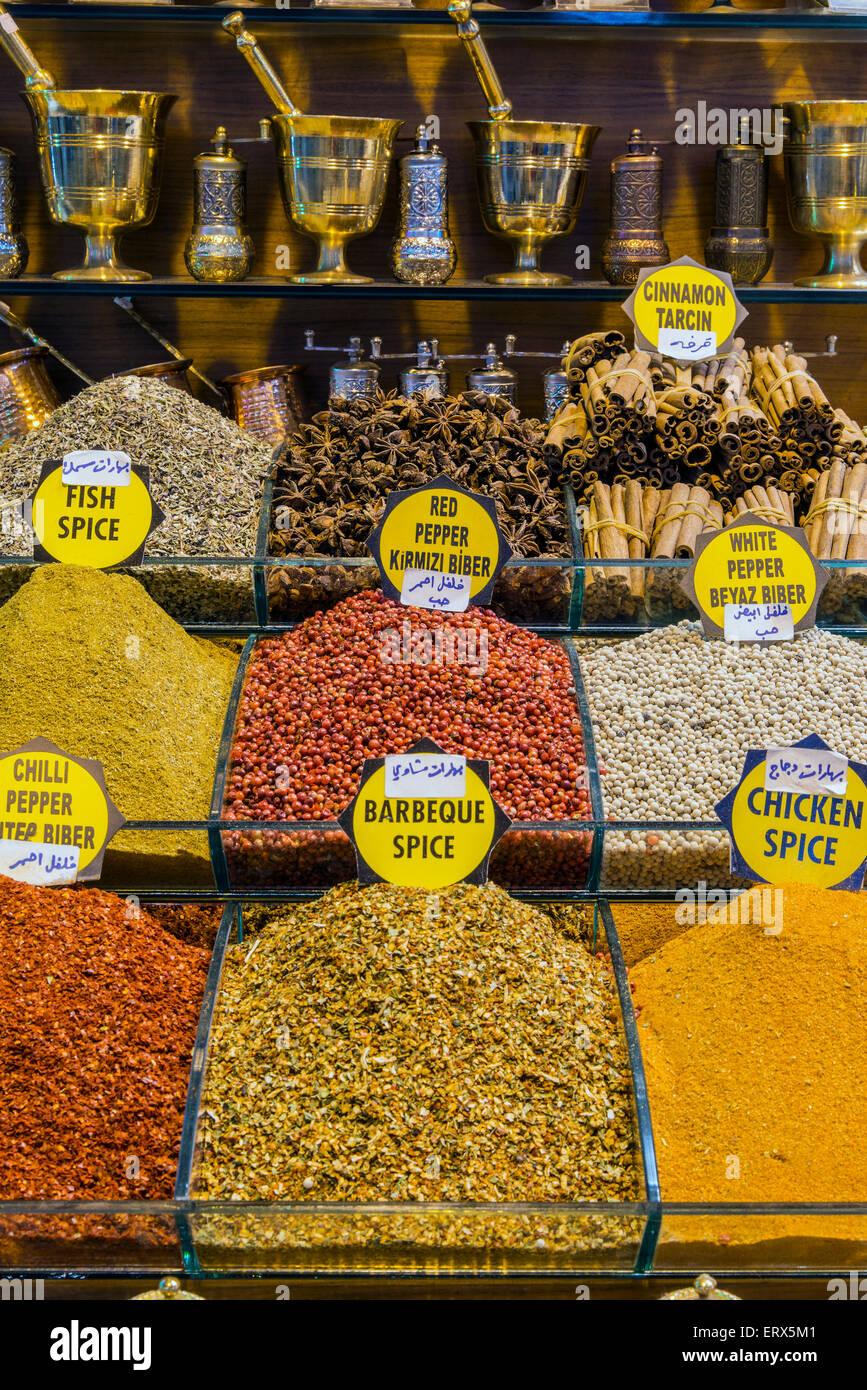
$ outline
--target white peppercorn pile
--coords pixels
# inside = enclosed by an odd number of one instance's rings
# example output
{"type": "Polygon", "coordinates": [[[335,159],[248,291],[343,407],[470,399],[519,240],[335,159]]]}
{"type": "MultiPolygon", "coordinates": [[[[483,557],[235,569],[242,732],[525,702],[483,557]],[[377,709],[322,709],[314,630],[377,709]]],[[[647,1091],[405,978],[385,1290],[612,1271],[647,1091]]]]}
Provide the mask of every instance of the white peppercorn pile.
{"type": "MultiPolygon", "coordinates": [[[[831,747],[857,760],[867,759],[867,719],[862,708],[867,681],[867,648],[855,641],[815,628],[789,641],[762,647],[705,638],[698,624],[687,621],[588,652],[577,644],[593,721],[606,818],[616,820],[715,821],[714,806],[739,779],[748,749],[790,745],[811,733],[818,733],[831,747]]],[[[721,831],[607,832],[604,880],[605,884],[674,887],[702,879],[721,884],[728,882],[729,838],[721,831]]]]}

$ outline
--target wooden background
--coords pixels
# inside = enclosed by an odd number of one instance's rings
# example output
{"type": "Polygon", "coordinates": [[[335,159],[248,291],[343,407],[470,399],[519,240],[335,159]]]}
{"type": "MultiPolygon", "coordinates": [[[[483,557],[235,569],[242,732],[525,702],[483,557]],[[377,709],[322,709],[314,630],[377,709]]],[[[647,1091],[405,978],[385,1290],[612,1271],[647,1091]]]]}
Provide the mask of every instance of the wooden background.
{"type": "MultiPolygon", "coordinates": [[[[710,107],[773,107],[788,99],[865,97],[861,40],[856,32],[815,34],[709,27],[707,32],[488,29],[487,44],[518,118],[573,119],[600,125],[584,203],[574,233],[549,244],[542,261],[550,269],[573,273],[576,245],[588,244],[592,265],[577,278],[601,280],[600,252],[608,221],[609,163],[634,125],[656,139],[673,141],[677,110],[705,101],[710,107]]],[[[225,10],[215,6],[213,25],[183,20],[96,21],[81,5],[64,22],[40,18],[20,22],[30,45],[63,87],[112,86],[177,92],[180,98],[170,116],[162,194],[154,224],[123,239],[123,259],[158,275],[184,275],[183,246],[192,220],[192,160],[222,123],[233,137],[252,136],[270,104],[219,21],[225,10]]],[[[403,119],[405,137],[430,113],[440,117],[442,146],[450,160],[451,228],[460,253],[456,278],[476,279],[511,265],[510,247],[484,231],[475,193],[472,144],[464,122],[485,117],[485,107],[470,64],[451,27],[259,25],[248,19],[296,103],[308,112],[386,116],[403,119]]],[[[410,349],[420,336],[437,335],[444,352],[466,351],[515,331],[519,348],[554,350],[566,339],[593,328],[628,325],[618,304],[545,302],[542,294],[514,302],[269,301],[140,299],[138,309],[213,376],[268,363],[309,360],[307,378],[314,401],[323,399],[329,356],[310,358],[303,351],[303,328],[314,327],[323,343],[343,342],[350,333],[382,335],[386,353],[410,349]]],[[[14,309],[95,377],[160,359],[166,354],[119,309],[104,299],[13,296],[3,291],[14,309]]],[[[829,331],[839,334],[839,358],[813,367],[832,399],[863,420],[867,415],[865,310],[859,306],[753,306],[744,328],[749,343],[792,338],[799,350],[820,350],[829,331]]],[[[51,225],[45,211],[20,76],[0,54],[0,142],[17,152],[19,197],[30,250],[29,274],[44,274],[80,263],[84,244],[80,232],[51,225]]],[[[664,229],[673,259],[685,253],[701,260],[713,213],[714,147],[665,146],[664,229]]],[[[280,199],[272,145],[241,146],[248,163],[249,226],[257,251],[254,275],[277,275],[278,247],[289,246],[294,267],[313,266],[313,244],[291,230],[280,199]]],[[[782,157],[770,159],[770,224],[776,255],[768,280],[789,281],[821,267],[820,245],[791,231],[786,215],[782,157]]],[[[396,178],[393,174],[380,227],[349,250],[353,270],[388,279],[388,254],[396,223],[396,178]]],[[[528,411],[540,410],[543,363],[520,363],[520,404],[528,411]]],[[[60,388],[70,394],[75,380],[51,367],[60,388]]],[[[0,351],[19,345],[0,326],[0,351]]],[[[386,364],[383,385],[395,385],[397,365],[386,364]]],[[[465,366],[454,365],[453,385],[462,386],[465,366]]]]}

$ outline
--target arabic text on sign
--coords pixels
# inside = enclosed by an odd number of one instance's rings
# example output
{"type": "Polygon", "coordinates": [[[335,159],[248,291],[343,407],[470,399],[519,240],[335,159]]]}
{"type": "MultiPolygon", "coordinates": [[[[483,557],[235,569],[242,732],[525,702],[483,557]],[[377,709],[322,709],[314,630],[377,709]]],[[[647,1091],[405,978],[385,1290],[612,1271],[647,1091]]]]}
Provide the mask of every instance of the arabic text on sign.
{"type": "Polygon", "coordinates": [[[471,595],[471,575],[455,575],[420,569],[408,568],[403,570],[400,601],[403,605],[450,612],[462,612],[467,609],[471,595]]]}
{"type": "Polygon", "coordinates": [[[92,485],[105,484],[113,486],[129,486],[131,479],[131,457],[122,451],[79,450],[64,454],[62,462],[62,484],[92,485]]]}
{"type": "Polygon", "coordinates": [[[726,641],[764,642],[793,640],[794,626],[792,610],[788,604],[726,604],[724,610],[724,637],[726,641]]]}
{"type": "Polygon", "coordinates": [[[844,796],[847,790],[848,774],[848,758],[835,752],[801,747],[768,749],[766,754],[765,769],[765,790],[781,790],[844,796]]]}
{"type": "MultiPolygon", "coordinates": [[[[712,331],[686,331],[682,328],[660,327],[658,334],[658,349],[664,355],[679,360],[700,360],[715,355],[717,348],[717,334],[712,331]]],[[[668,311],[669,317],[673,311],[668,311]]]]}
{"type": "Polygon", "coordinates": [[[385,761],[385,793],[387,797],[437,797],[464,798],[466,778],[466,757],[459,755],[422,754],[418,755],[387,755],[385,761]]]}
{"type": "Polygon", "coordinates": [[[79,848],[74,846],[59,847],[42,841],[6,839],[0,841],[0,875],[37,886],[72,884],[76,879],[79,863],[79,848]]]}

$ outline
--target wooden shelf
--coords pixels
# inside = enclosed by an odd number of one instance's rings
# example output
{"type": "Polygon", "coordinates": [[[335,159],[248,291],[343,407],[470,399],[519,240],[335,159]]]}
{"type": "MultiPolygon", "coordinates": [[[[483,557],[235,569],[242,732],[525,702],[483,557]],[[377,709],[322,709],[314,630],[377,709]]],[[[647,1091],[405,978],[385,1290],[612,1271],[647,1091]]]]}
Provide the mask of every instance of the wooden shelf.
{"type": "MultiPolygon", "coordinates": [[[[26,276],[12,280],[0,280],[0,296],[103,297],[128,296],[134,298],[218,299],[235,298],[261,300],[284,299],[360,301],[509,301],[519,303],[559,301],[582,302],[624,302],[631,290],[601,281],[578,281],[566,286],[538,289],[488,284],[482,281],[453,281],[441,287],[416,287],[391,280],[347,286],[296,285],[282,278],[252,278],[229,284],[201,283],[185,277],[166,277],[137,282],[64,281],[45,276],[26,276]]],[[[738,297],[745,303],[854,305],[867,303],[867,288],[849,290],[804,288],[790,283],[767,282],[756,286],[737,286],[738,297]]]]}

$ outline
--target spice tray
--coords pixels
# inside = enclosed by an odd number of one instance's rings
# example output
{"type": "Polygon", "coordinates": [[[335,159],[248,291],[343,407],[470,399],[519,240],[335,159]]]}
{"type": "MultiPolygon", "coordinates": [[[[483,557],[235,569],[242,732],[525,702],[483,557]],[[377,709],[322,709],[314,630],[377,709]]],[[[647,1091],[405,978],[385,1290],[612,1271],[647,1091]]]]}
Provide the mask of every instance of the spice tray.
{"type": "MultiPolygon", "coordinates": [[[[154,601],[191,633],[202,631],[216,635],[242,633],[265,627],[268,621],[263,564],[250,557],[159,557],[146,555],[140,566],[124,567],[109,572],[128,575],[138,579],[154,601]]],[[[28,581],[39,563],[33,560],[0,555],[0,603],[4,603],[28,581]]]]}
{"type": "Polygon", "coordinates": [[[207,1099],[214,1017],[219,1005],[219,977],[229,945],[255,949],[255,937],[245,936],[243,904],[238,903],[233,920],[222,920],[197,1037],[183,1130],[176,1196],[188,1219],[190,1273],[222,1275],[229,1272],[473,1274],[592,1271],[628,1275],[646,1265],[651,1235],[650,1214],[659,1195],[634,1014],[615,930],[609,936],[596,905],[587,907],[588,946],[607,954],[614,972],[632,1080],[634,1150],[643,1191],[641,1200],[626,1203],[590,1202],[527,1204],[520,1203],[316,1202],[261,1203],[204,1200],[200,1195],[201,1119],[207,1099]]]}
{"type": "MultiPolygon", "coordinates": [[[[196,1194],[201,1155],[201,1117],[207,1094],[213,1028],[227,949],[256,943],[244,926],[246,906],[239,898],[225,901],[211,959],[193,1052],[174,1198],[161,1202],[0,1201],[0,1267],[6,1276],[101,1276],[177,1272],[195,1280],[228,1275],[357,1276],[605,1276],[629,1279],[655,1274],[693,1275],[706,1268],[718,1275],[832,1275],[867,1264],[867,1203],[670,1203],[660,1193],[655,1135],[628,975],[608,897],[586,899],[586,945],[607,956],[613,969],[631,1076],[635,1153],[642,1184],[642,1199],[631,1202],[463,1203],[250,1202],[206,1199],[196,1194]]],[[[524,895],[542,903],[545,895],[524,895]]]]}
{"type": "MultiPolygon", "coordinates": [[[[188,1240],[183,1212],[172,1198],[160,1201],[0,1200],[0,1270],[44,1275],[69,1273],[114,1274],[125,1272],[182,1272],[186,1258],[185,1251],[188,1240]]],[[[212,893],[208,898],[218,921],[211,945],[212,952],[235,920],[236,905],[224,903],[212,893]]],[[[133,900],[159,912],[159,906],[172,907],[183,899],[174,896],[143,893],[133,900]]],[[[208,1005],[209,973],[203,998],[203,1011],[208,1005]]],[[[87,893],[94,890],[83,886],[77,891],[87,893]]],[[[29,1037],[27,1045],[33,1047],[37,1041],[29,1037]]]]}
{"type": "MultiPolygon", "coordinates": [[[[690,558],[641,560],[597,559],[576,563],[576,591],[573,611],[578,615],[572,631],[583,636],[628,636],[687,619],[697,619],[698,611],[680,585],[693,563],[690,558]]],[[[830,579],[819,599],[817,618],[818,626],[856,635],[867,626],[867,560],[825,560],[821,562],[830,579]]]]}
{"type": "MultiPolygon", "coordinates": [[[[233,892],[245,889],[259,891],[318,890],[356,877],[355,855],[347,835],[336,821],[230,821],[225,818],[225,792],[245,678],[256,640],[251,638],[244,648],[227,714],[213,793],[210,828],[217,887],[233,892]]],[[[499,843],[491,856],[490,875],[502,887],[558,891],[586,889],[593,868],[596,837],[592,821],[516,821],[499,843]]],[[[564,644],[576,682],[576,698],[586,749],[593,743],[577,658],[569,644],[564,644]]],[[[594,815],[601,819],[601,799],[594,815]]]]}
{"type": "MultiPolygon", "coordinates": [[[[510,558],[495,583],[491,606],[498,616],[519,625],[528,625],[558,632],[569,632],[580,621],[578,573],[581,551],[575,503],[571,487],[563,488],[563,503],[568,525],[570,555],[566,557],[510,558]]],[[[379,587],[379,571],[370,556],[271,556],[267,561],[266,581],[269,623],[293,624],[358,592],[379,587]]],[[[266,483],[263,519],[270,527],[273,482],[266,483]]]]}
{"type": "MultiPolygon", "coordinates": [[[[355,855],[348,837],[336,821],[226,820],[224,813],[225,790],[246,670],[257,638],[247,637],[224,721],[208,820],[183,822],[130,821],[107,850],[100,887],[136,894],[143,888],[187,897],[244,893],[255,898],[306,896],[356,877],[355,855]]],[[[563,640],[571,665],[582,726],[591,814],[587,821],[516,821],[495,848],[490,865],[491,878],[505,889],[558,895],[635,892],[644,897],[668,896],[681,885],[705,881],[710,888],[743,888],[747,881],[729,872],[730,841],[719,821],[640,821],[607,819],[590,709],[575,646],[563,640]]]]}
{"type": "MultiPolygon", "coordinates": [[[[265,482],[254,556],[146,556],[140,565],[117,571],[137,578],[156,602],[191,632],[224,633],[277,632],[360,591],[378,587],[378,571],[370,557],[284,557],[268,554],[273,482],[265,482]]],[[[541,629],[553,635],[630,635],[698,614],[680,586],[691,559],[613,560],[584,558],[580,518],[571,486],[566,484],[563,498],[569,522],[571,558],[510,559],[498,578],[491,606],[498,615],[516,624],[541,629]]],[[[817,608],[819,625],[847,632],[867,629],[867,561],[823,561],[831,577],[817,608]]],[[[12,596],[32,574],[37,562],[29,558],[0,554],[0,604],[12,596]]]]}

